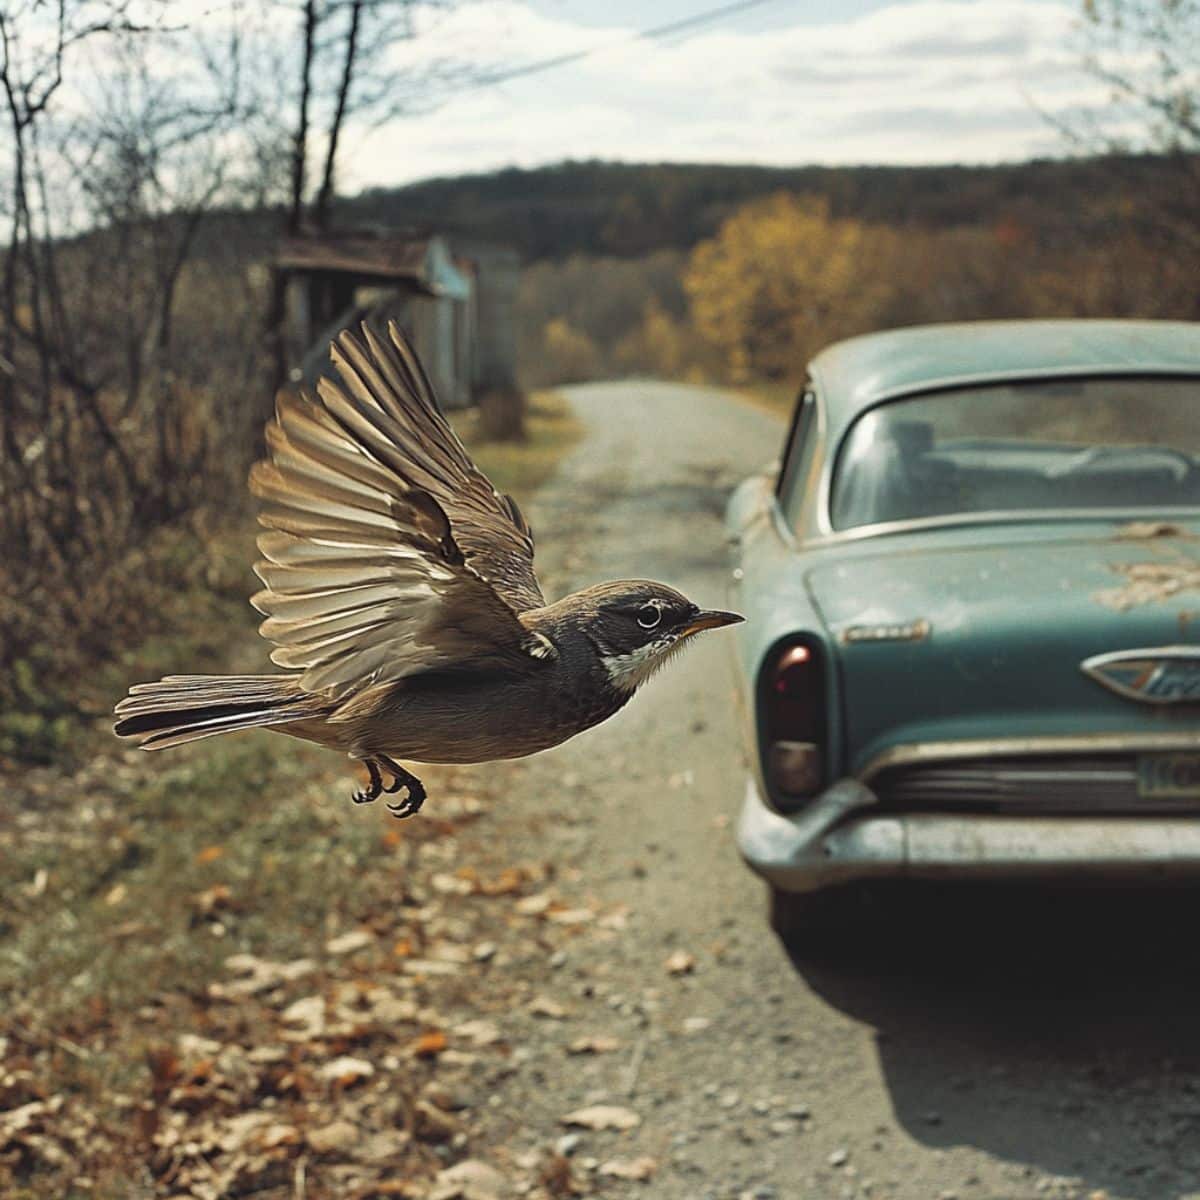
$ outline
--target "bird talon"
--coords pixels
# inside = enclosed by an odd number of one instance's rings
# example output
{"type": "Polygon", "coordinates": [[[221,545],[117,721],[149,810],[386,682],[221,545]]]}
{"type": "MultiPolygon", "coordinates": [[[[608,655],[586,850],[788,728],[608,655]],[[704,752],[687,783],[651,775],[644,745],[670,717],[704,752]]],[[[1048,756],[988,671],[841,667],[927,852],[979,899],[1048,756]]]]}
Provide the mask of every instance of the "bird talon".
{"type": "Polygon", "coordinates": [[[382,779],[377,766],[373,760],[369,759],[363,760],[369,776],[369,783],[367,788],[357,790],[352,793],[352,802],[357,805],[372,803],[382,794],[382,779]]]}
{"type": "Polygon", "coordinates": [[[386,805],[393,818],[403,819],[418,813],[426,797],[426,791],[420,780],[388,757],[381,755],[361,759],[369,775],[368,788],[355,791],[351,797],[355,804],[371,803],[384,794],[408,793],[402,798],[386,805]],[[384,784],[383,771],[390,777],[390,781],[384,784]]]}
{"type": "Polygon", "coordinates": [[[386,806],[390,814],[397,819],[405,819],[414,815],[419,812],[426,797],[424,789],[419,781],[404,784],[407,788],[408,794],[404,799],[396,802],[389,802],[386,806]]]}
{"type": "Polygon", "coordinates": [[[391,783],[383,787],[383,791],[393,794],[405,789],[408,793],[403,799],[387,805],[389,812],[397,819],[405,819],[419,812],[426,797],[425,788],[418,778],[386,756],[379,756],[378,760],[383,769],[391,775],[391,783]]]}

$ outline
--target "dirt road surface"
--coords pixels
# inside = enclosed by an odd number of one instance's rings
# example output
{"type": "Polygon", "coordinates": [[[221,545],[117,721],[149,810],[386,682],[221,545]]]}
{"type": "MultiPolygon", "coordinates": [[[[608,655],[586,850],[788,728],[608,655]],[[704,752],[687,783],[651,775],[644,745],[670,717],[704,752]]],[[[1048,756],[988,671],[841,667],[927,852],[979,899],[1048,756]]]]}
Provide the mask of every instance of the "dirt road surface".
{"type": "MultiPolygon", "coordinates": [[[[500,770],[509,792],[478,831],[498,860],[535,856],[556,864],[558,894],[585,902],[599,917],[572,939],[529,943],[528,954],[495,967],[535,997],[502,1015],[505,1034],[518,1047],[507,1069],[488,1078],[477,1116],[485,1142],[527,1168],[556,1147],[591,1193],[682,1200],[850,1198],[1200,1197],[1200,1098],[1194,902],[1187,900],[1013,898],[976,916],[949,892],[891,944],[866,949],[839,966],[794,964],[766,925],[761,885],[739,862],[732,835],[745,775],[733,720],[729,647],[715,634],[654,681],[617,719],[553,752],[500,770]],[[641,1123],[628,1130],[569,1129],[562,1116],[593,1104],[636,1112],[641,1123]],[[634,1175],[640,1158],[653,1159],[654,1177],[638,1183],[612,1176],[612,1160],[634,1175]],[[566,1054],[569,1042],[610,1038],[618,1048],[598,1054],[566,1054]]],[[[569,389],[586,435],[533,507],[541,573],[549,596],[603,578],[649,576],[677,585],[701,604],[722,604],[727,570],[719,516],[730,487],[777,452],[783,426],[771,416],[710,390],[626,382],[569,389]]]]}

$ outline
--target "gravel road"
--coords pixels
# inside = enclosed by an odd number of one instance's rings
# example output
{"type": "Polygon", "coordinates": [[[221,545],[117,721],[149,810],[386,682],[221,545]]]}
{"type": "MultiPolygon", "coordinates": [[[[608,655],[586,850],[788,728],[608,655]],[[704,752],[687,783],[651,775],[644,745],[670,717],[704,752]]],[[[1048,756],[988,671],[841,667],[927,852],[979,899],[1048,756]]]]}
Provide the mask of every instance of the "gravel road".
{"type": "MultiPolygon", "coordinates": [[[[509,792],[486,825],[496,855],[548,859],[557,865],[559,890],[616,917],[553,950],[530,944],[524,980],[566,1011],[538,1016],[514,1008],[506,1027],[519,1033],[511,1071],[497,1083],[482,1117],[487,1140],[520,1162],[557,1145],[592,1192],[662,1198],[1017,1198],[1045,1196],[1137,1199],[1200,1196],[1200,1042],[1193,898],[1019,896],[972,907],[955,892],[936,898],[885,939],[837,967],[793,963],[766,925],[762,888],[737,859],[732,830],[745,777],[732,714],[731,661],[722,637],[713,634],[653,683],[617,719],[551,753],[505,768],[509,792]],[[567,1133],[561,1116],[591,1103],[628,1107],[642,1119],[633,1130],[567,1133]],[[658,1164],[648,1183],[603,1178],[601,1163],[643,1155],[658,1164]],[[617,1038],[617,1052],[566,1057],[563,1042],[589,1036],[617,1038]]],[[[726,567],[719,516],[730,487],[776,453],[783,429],[775,418],[714,391],[654,382],[574,387],[567,392],[587,432],[531,512],[548,596],[608,577],[651,576],[678,586],[702,604],[722,605],[726,567]]]]}

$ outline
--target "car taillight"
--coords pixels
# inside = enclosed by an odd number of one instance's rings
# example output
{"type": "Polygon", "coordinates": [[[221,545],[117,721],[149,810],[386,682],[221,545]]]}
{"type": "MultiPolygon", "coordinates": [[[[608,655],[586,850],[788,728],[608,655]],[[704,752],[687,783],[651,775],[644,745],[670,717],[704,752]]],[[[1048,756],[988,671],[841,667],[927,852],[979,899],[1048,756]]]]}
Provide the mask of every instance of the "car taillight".
{"type": "Polygon", "coordinates": [[[821,789],[824,777],[824,751],[826,735],[826,697],[823,662],[819,650],[806,642],[784,645],[764,671],[762,694],[765,756],[764,766],[768,788],[783,807],[795,807],[821,789]]]}

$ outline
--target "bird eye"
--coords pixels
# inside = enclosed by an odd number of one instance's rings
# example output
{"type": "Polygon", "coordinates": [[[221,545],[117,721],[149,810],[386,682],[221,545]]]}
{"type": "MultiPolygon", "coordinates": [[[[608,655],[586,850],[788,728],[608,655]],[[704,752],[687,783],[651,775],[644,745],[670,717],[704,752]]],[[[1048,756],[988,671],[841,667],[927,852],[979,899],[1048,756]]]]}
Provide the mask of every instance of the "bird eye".
{"type": "Polygon", "coordinates": [[[662,617],[662,611],[654,604],[645,604],[638,609],[636,617],[637,622],[641,628],[649,630],[656,628],[660,624],[662,617]]]}

